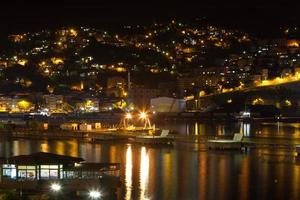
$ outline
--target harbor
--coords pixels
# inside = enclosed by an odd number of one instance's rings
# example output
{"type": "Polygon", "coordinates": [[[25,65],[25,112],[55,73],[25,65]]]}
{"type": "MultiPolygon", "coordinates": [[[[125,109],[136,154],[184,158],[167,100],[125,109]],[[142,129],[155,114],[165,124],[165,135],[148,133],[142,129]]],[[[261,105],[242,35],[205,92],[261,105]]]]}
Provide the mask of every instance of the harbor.
{"type": "MultiPolygon", "coordinates": [[[[13,128],[1,130],[0,151],[4,167],[13,166],[8,162],[24,156],[45,155],[60,156],[76,160],[72,167],[58,164],[56,176],[48,180],[41,177],[41,165],[34,165],[34,169],[29,169],[31,179],[27,180],[20,177],[19,182],[17,175],[23,176],[20,171],[9,174],[16,174],[15,181],[7,181],[5,177],[1,179],[5,189],[12,188],[17,196],[40,197],[45,194],[52,198],[59,198],[63,193],[53,192],[52,185],[59,183],[60,190],[70,198],[86,199],[90,195],[105,195],[107,199],[123,200],[138,199],[177,199],[222,198],[203,189],[203,184],[219,184],[217,178],[203,180],[204,174],[211,173],[209,168],[216,168],[227,184],[232,184],[233,190],[239,189],[242,195],[248,196],[251,189],[246,186],[251,183],[249,172],[242,171],[246,168],[253,168],[253,173],[261,173],[254,168],[269,165],[276,168],[283,164],[295,173],[300,165],[300,125],[296,122],[284,122],[278,119],[256,120],[207,120],[194,118],[190,120],[169,118],[164,120],[158,120],[149,112],[119,113],[117,118],[113,117],[102,120],[98,118],[86,120],[75,119],[39,121],[35,121],[35,129],[31,127],[32,122],[20,123],[13,128]],[[238,181],[244,181],[245,186],[240,186],[228,176],[222,175],[225,171],[231,173],[236,169],[244,173],[245,178],[238,181]],[[153,184],[157,185],[164,184],[170,185],[165,189],[151,186],[153,184]],[[115,171],[117,175],[107,177],[106,171],[115,171]],[[180,186],[185,191],[182,197],[177,191],[180,186]],[[188,179],[188,186],[181,183],[181,178],[188,179]],[[196,192],[195,188],[191,189],[195,183],[201,192],[196,192]],[[178,173],[184,169],[192,172],[183,174],[178,173]]],[[[263,197],[265,191],[256,186],[258,193],[256,198],[263,197]]],[[[297,191],[293,191],[291,197],[298,197],[297,191]]],[[[274,180],[266,178],[268,184],[272,184],[274,180]]],[[[287,177],[279,174],[285,182],[287,177]]],[[[27,167],[23,175],[27,178],[27,167]]],[[[2,175],[6,172],[7,168],[3,168],[2,175]]],[[[234,194],[228,192],[228,198],[234,194]]],[[[274,181],[281,182],[279,178],[274,181]]],[[[17,122],[23,121],[18,118],[17,122]]],[[[11,120],[10,125],[15,121],[11,120]]],[[[283,193],[287,192],[283,189],[283,193]]]]}
{"type": "MultiPolygon", "coordinates": [[[[102,141],[90,142],[73,138],[63,139],[38,139],[14,138],[10,137],[0,139],[0,157],[11,157],[19,155],[28,155],[38,152],[48,152],[56,154],[83,158],[86,162],[107,163],[120,163],[120,186],[111,199],[121,200],[138,199],[197,199],[202,198],[207,199],[234,198],[237,194],[242,198],[246,196],[251,196],[256,199],[266,199],[266,197],[275,199],[279,196],[284,196],[290,199],[298,199],[300,194],[297,187],[293,187],[293,183],[298,183],[298,174],[300,162],[294,147],[300,142],[299,127],[295,124],[279,124],[279,130],[277,124],[226,124],[180,123],[159,124],[162,129],[176,130],[178,140],[173,146],[165,145],[146,145],[127,142],[113,141],[108,142],[102,141]],[[244,134],[243,143],[248,143],[249,147],[247,150],[209,150],[206,146],[207,139],[232,139],[234,133],[241,130],[244,134]],[[274,188],[281,184],[286,186],[274,193],[274,188]],[[266,169],[272,169],[272,174],[266,173],[266,169]],[[221,190],[222,186],[229,190],[221,190]],[[189,181],[181,181],[185,179],[189,181]],[[209,186],[214,185],[219,187],[209,186]]],[[[49,187],[43,192],[50,195],[54,194],[49,187]]],[[[107,194],[107,188],[101,187],[100,191],[107,194]]],[[[63,193],[56,195],[59,199],[63,193]]],[[[86,190],[85,195],[89,195],[86,190]]]]}

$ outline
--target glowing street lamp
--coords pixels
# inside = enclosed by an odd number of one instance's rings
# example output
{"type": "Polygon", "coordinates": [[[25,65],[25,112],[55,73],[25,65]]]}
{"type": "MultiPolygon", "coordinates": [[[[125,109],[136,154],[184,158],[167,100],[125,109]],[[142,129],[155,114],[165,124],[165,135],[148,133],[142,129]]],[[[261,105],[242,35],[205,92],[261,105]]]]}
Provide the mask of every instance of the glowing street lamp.
{"type": "Polygon", "coordinates": [[[147,127],[151,128],[151,125],[150,120],[147,114],[148,113],[142,112],[140,112],[139,117],[144,123],[144,129],[148,128],[147,127]]]}
{"type": "Polygon", "coordinates": [[[51,190],[55,192],[59,192],[61,189],[62,188],[60,184],[56,183],[53,183],[51,186],[51,190]]]}
{"type": "Polygon", "coordinates": [[[140,119],[146,119],[147,118],[147,114],[145,112],[141,112],[139,116],[140,116],[140,119]]]}
{"type": "Polygon", "coordinates": [[[132,114],[131,113],[127,113],[125,116],[126,119],[132,119],[132,114]]]}
{"type": "Polygon", "coordinates": [[[89,197],[92,199],[99,199],[101,197],[101,193],[99,191],[95,190],[91,190],[90,192],[89,190],[89,197]]]}
{"type": "Polygon", "coordinates": [[[50,187],[51,189],[54,193],[55,197],[55,200],[57,200],[57,196],[59,192],[60,192],[62,188],[60,184],[56,183],[53,183],[53,185],[52,183],[50,187]]]}

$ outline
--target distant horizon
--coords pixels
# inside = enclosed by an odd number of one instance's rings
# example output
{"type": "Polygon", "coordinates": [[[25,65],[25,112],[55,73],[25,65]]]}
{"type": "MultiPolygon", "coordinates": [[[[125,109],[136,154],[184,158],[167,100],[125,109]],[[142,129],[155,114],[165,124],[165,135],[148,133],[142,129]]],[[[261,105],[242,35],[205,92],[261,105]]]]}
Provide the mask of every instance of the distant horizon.
{"type": "Polygon", "coordinates": [[[232,25],[224,23],[222,24],[215,22],[208,17],[202,16],[204,17],[196,17],[188,19],[177,17],[171,17],[167,19],[154,20],[145,22],[125,22],[121,24],[113,24],[106,22],[99,24],[94,24],[88,23],[84,24],[78,23],[54,24],[45,24],[47,23],[34,24],[34,26],[18,25],[18,27],[13,27],[9,29],[4,32],[0,33],[0,37],[8,37],[9,35],[18,34],[31,33],[43,31],[47,30],[48,31],[53,31],[58,29],[67,28],[78,28],[82,27],[91,28],[99,30],[105,30],[110,31],[117,32],[121,30],[126,26],[133,26],[137,25],[146,26],[150,26],[155,23],[167,23],[173,20],[185,23],[191,23],[195,22],[199,19],[204,21],[207,25],[210,25],[230,30],[236,30],[244,32],[249,34],[255,37],[263,39],[281,37],[283,30],[281,29],[287,28],[296,27],[300,28],[300,25],[284,26],[263,27],[257,28],[257,32],[252,30],[251,27],[240,27],[236,25],[232,25]],[[262,32],[267,28],[271,32],[262,32]]]}

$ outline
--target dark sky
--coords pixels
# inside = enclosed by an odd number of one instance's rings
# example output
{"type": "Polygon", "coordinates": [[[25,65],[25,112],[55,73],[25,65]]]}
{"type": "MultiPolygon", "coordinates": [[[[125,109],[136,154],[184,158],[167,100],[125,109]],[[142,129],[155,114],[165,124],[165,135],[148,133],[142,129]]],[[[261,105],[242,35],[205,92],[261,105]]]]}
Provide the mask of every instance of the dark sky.
{"type": "Polygon", "coordinates": [[[65,0],[57,1],[53,0],[47,3],[47,1],[19,0],[13,0],[5,2],[1,1],[0,21],[1,27],[1,34],[4,35],[10,33],[27,31],[28,30],[38,30],[42,28],[49,28],[62,26],[83,25],[91,26],[100,28],[104,26],[118,26],[122,24],[141,23],[147,23],[156,20],[166,20],[175,17],[181,19],[189,19],[197,17],[205,17],[213,23],[231,27],[240,28],[253,33],[265,35],[271,34],[281,26],[296,25],[300,25],[300,4],[289,5],[276,3],[270,4],[271,3],[249,4],[238,4],[234,3],[218,4],[197,3],[189,1],[183,1],[179,2],[171,1],[151,1],[151,3],[131,2],[125,0],[121,2],[114,1],[88,0],[65,0]]]}

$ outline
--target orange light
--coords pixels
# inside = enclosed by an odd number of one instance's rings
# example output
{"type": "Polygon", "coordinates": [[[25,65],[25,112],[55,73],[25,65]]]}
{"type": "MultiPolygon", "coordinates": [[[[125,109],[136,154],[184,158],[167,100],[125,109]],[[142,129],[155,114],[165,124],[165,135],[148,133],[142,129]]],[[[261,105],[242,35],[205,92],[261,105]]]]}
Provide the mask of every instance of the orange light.
{"type": "Polygon", "coordinates": [[[131,113],[127,113],[125,116],[126,119],[132,119],[132,117],[131,113]]]}
{"type": "Polygon", "coordinates": [[[141,112],[139,115],[140,119],[146,119],[147,118],[147,114],[145,112],[141,112]]]}

